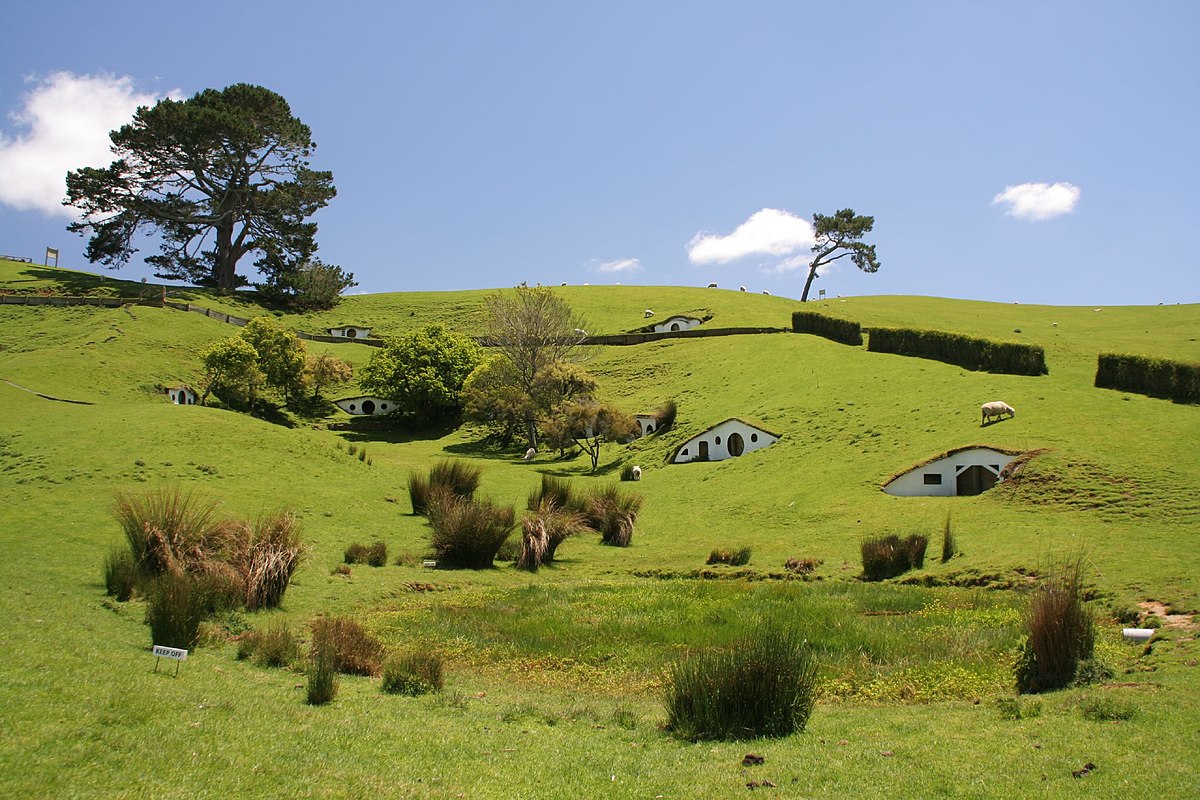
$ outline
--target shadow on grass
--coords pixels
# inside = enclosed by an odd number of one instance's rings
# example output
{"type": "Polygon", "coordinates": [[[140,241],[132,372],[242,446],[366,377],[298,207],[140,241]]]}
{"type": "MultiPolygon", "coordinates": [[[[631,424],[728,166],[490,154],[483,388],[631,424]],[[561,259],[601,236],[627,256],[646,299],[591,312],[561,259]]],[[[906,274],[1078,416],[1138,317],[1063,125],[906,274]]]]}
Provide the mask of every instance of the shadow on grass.
{"type": "Polygon", "coordinates": [[[336,432],[348,441],[365,443],[376,442],[400,444],[441,439],[455,431],[458,425],[450,422],[422,426],[406,424],[399,421],[375,417],[362,417],[329,425],[329,430],[336,432]]]}
{"type": "MultiPolygon", "coordinates": [[[[609,475],[618,470],[624,465],[624,458],[618,457],[606,463],[598,465],[595,471],[591,470],[590,463],[585,462],[572,466],[565,465],[549,469],[540,469],[539,472],[555,477],[563,477],[567,478],[578,477],[595,477],[609,475]]],[[[578,453],[561,458],[560,461],[566,461],[578,458],[578,453]]]]}

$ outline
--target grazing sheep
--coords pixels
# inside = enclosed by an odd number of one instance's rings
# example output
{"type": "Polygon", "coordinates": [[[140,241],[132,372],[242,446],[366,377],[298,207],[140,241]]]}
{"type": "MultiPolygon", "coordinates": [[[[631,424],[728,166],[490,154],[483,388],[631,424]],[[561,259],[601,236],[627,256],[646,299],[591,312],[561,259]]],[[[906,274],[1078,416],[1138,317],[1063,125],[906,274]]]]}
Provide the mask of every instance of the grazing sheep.
{"type": "Polygon", "coordinates": [[[717,283],[713,282],[714,283],[709,283],[707,288],[718,288],[718,287],[717,283]]]}
{"type": "Polygon", "coordinates": [[[740,292],[747,292],[747,288],[744,286],[740,286],[739,289],[740,292]]]}
{"type": "Polygon", "coordinates": [[[653,310],[649,309],[645,309],[644,312],[644,316],[645,318],[649,318],[654,316],[654,314],[653,310]]]}
{"type": "Polygon", "coordinates": [[[763,295],[770,296],[770,292],[766,290],[763,290],[762,293],[763,295]]]}
{"type": "Polygon", "coordinates": [[[529,462],[533,460],[536,455],[537,450],[533,447],[529,447],[524,456],[524,461],[529,462]]]}
{"type": "Polygon", "coordinates": [[[985,424],[993,417],[998,419],[1002,419],[1004,414],[1008,414],[1011,417],[1015,417],[1015,410],[1005,402],[1001,401],[993,401],[981,405],[981,415],[982,413],[981,425],[985,424]]]}
{"type": "Polygon", "coordinates": [[[642,469],[639,465],[635,465],[632,469],[632,479],[635,481],[639,481],[642,476],[642,469]]]}

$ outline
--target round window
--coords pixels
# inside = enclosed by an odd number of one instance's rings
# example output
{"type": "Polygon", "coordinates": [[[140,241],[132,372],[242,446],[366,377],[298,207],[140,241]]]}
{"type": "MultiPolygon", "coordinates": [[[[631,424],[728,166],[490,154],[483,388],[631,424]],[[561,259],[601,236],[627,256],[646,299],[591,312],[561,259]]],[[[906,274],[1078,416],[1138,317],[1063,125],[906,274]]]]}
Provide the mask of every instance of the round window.
{"type": "Polygon", "coordinates": [[[758,437],[757,433],[752,433],[750,439],[751,437],[751,442],[756,442],[758,441],[758,437]]]}
{"type": "Polygon", "coordinates": [[[736,432],[729,435],[727,446],[729,454],[734,457],[739,456],[744,452],[744,442],[742,436],[736,432]]]}
{"type": "Polygon", "coordinates": [[[386,411],[388,407],[386,403],[382,403],[380,407],[382,411],[386,411]]]}
{"type": "Polygon", "coordinates": [[[355,412],[356,410],[356,404],[350,404],[349,407],[349,411],[351,412],[355,412]]]}
{"type": "Polygon", "coordinates": [[[345,334],[347,338],[357,338],[357,330],[353,328],[347,329],[345,334]]]}
{"type": "Polygon", "coordinates": [[[720,436],[716,436],[718,437],[715,437],[715,444],[720,445],[722,440],[720,436]]]}

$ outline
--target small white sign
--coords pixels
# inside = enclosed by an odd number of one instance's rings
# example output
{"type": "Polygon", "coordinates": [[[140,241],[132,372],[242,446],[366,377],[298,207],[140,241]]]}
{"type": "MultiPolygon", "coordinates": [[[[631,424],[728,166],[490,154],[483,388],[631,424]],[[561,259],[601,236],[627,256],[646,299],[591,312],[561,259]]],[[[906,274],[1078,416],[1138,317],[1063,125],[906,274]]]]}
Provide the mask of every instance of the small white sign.
{"type": "Polygon", "coordinates": [[[153,654],[157,657],[166,658],[181,661],[186,659],[189,652],[185,649],[181,649],[163,646],[153,645],[153,654]]]}

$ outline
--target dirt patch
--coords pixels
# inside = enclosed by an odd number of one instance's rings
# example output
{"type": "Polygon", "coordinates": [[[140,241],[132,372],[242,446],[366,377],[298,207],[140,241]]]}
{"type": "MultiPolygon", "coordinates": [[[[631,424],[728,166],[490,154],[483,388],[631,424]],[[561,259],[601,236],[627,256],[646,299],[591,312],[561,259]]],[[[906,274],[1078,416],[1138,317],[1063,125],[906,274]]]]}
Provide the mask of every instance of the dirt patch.
{"type": "Polygon", "coordinates": [[[1194,634],[1200,631],[1200,623],[1196,622],[1195,616],[1191,614],[1172,613],[1172,609],[1167,605],[1157,601],[1145,601],[1137,603],[1145,616],[1155,616],[1160,622],[1162,628],[1182,631],[1194,634]]]}

